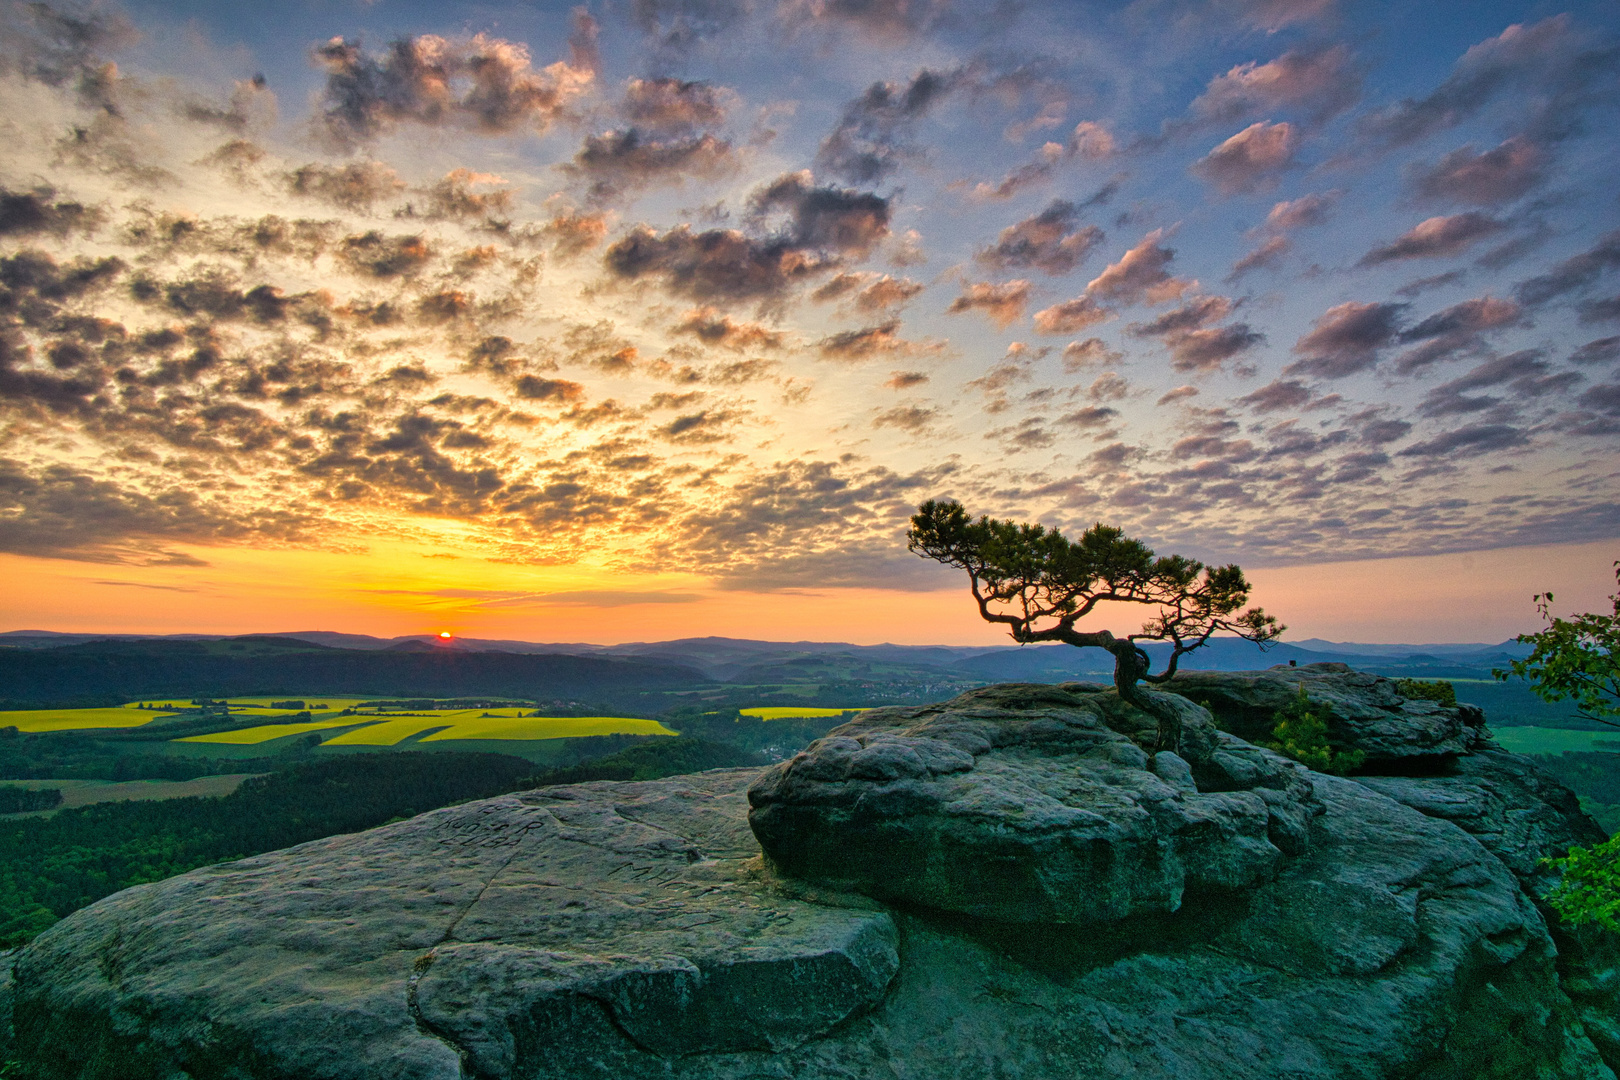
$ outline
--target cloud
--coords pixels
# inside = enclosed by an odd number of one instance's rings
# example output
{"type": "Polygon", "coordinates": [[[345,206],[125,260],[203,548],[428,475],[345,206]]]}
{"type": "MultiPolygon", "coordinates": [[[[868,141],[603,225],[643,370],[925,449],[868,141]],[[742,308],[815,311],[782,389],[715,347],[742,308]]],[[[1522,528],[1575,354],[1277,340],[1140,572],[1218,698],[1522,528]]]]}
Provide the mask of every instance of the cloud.
{"type": "Polygon", "coordinates": [[[862,35],[893,43],[905,41],[943,17],[950,7],[946,0],[783,0],[778,9],[778,16],[791,25],[830,27],[846,27],[862,35]]]}
{"type": "Polygon", "coordinates": [[[640,129],[679,135],[705,128],[717,127],[725,121],[730,94],[708,83],[665,78],[642,79],[633,78],[629,81],[620,111],[626,120],[640,129]]]}
{"type": "Polygon", "coordinates": [[[739,416],[738,412],[722,409],[704,409],[694,413],[680,415],[655,431],[668,441],[679,444],[696,445],[710,444],[725,441],[730,438],[729,427],[739,416]]]}
{"type": "Polygon", "coordinates": [[[1513,86],[1534,86],[1549,112],[1565,111],[1579,102],[1588,84],[1613,68],[1616,57],[1612,51],[1582,54],[1568,15],[1556,15],[1531,25],[1513,24],[1501,33],[1470,48],[1454,65],[1451,75],[1427,97],[1407,99],[1365,116],[1358,127],[1366,137],[1389,146],[1404,146],[1463,123],[1492,101],[1500,91],[1513,86]]]}
{"type": "Polygon", "coordinates": [[[774,349],[782,346],[782,335],[756,323],[738,323],[710,306],[687,311],[674,328],[674,332],[694,335],[706,344],[719,346],[736,351],[759,348],[774,349]]]}
{"type": "Polygon", "coordinates": [[[1198,396],[1200,392],[1198,388],[1190,385],[1183,385],[1166,392],[1157,400],[1156,405],[1163,406],[1198,396]]]}
{"type": "Polygon", "coordinates": [[[286,173],[284,179],[288,189],[294,194],[316,198],[341,208],[361,212],[369,211],[375,202],[395,195],[404,190],[406,184],[391,167],[379,162],[367,161],[338,166],[310,163],[286,173]]]}
{"type": "Polygon", "coordinates": [[[436,219],[457,219],[475,221],[499,220],[509,214],[512,208],[512,190],[499,175],[480,173],[464,168],[456,168],[425,191],[428,217],[436,219]]]}
{"type": "Polygon", "coordinates": [[[755,192],[750,201],[755,215],[786,214],[786,227],[757,238],[732,229],[697,232],[682,224],[662,234],[642,225],[608,248],[604,261],[611,274],[629,280],[659,276],[670,290],[701,300],[777,299],[797,283],[836,267],[843,255],[863,256],[888,235],[889,202],[877,195],[845,189],[813,186],[808,173],[789,174],[755,192]]]}
{"type": "Polygon", "coordinates": [[[1361,78],[1347,46],[1339,45],[1309,50],[1291,50],[1264,64],[1253,61],[1238,65],[1211,80],[1203,94],[1191,103],[1190,113],[1204,123],[1230,123],[1256,113],[1272,113],[1282,109],[1296,109],[1307,114],[1312,124],[1320,125],[1352,107],[1360,98],[1361,78]]]}
{"type": "Polygon", "coordinates": [[[1231,314],[1235,306],[1229,298],[1220,296],[1202,296],[1193,299],[1181,307],[1165,312],[1149,323],[1132,325],[1128,331],[1137,337],[1160,337],[1186,330],[1196,329],[1218,321],[1231,314]]]}
{"type": "Polygon", "coordinates": [[[938,410],[912,405],[900,405],[885,410],[874,419],[872,424],[874,428],[892,427],[913,433],[920,433],[926,430],[938,416],[938,410]]]}
{"type": "Polygon", "coordinates": [[[1291,248],[1291,241],[1285,236],[1274,236],[1269,238],[1235,262],[1225,280],[1229,282],[1234,282],[1253,270],[1275,266],[1291,248]]]}
{"type": "Polygon", "coordinates": [[[1460,282],[1468,275],[1465,270],[1453,270],[1440,274],[1417,279],[1396,290],[1396,295],[1413,298],[1431,290],[1460,282]]]}
{"type": "Polygon", "coordinates": [[[1599,339],[1585,343],[1571,353],[1570,361],[1581,364],[1595,364],[1608,362],[1620,358],[1620,336],[1599,339]]]}
{"type": "Polygon", "coordinates": [[[1620,417],[1620,384],[1609,383],[1592,386],[1580,395],[1577,402],[1582,406],[1612,417],[1620,417]]]}
{"type": "Polygon", "coordinates": [[[386,236],[381,231],[371,231],[364,234],[347,237],[338,246],[336,256],[353,271],[375,278],[385,279],[414,275],[423,269],[433,256],[433,250],[421,234],[386,236]]]}
{"type": "Polygon", "coordinates": [[[885,178],[918,153],[909,138],[913,127],[958,86],[960,73],[922,70],[905,86],[891,82],[874,82],[861,97],[847,105],[839,123],[821,144],[816,159],[816,166],[852,184],[870,184],[885,178]]]}
{"type": "Polygon", "coordinates": [[[1244,322],[1214,329],[1208,325],[1228,317],[1237,307],[1229,298],[1218,296],[1197,297],[1145,324],[1134,324],[1127,330],[1135,337],[1161,337],[1170,350],[1175,371],[1214,370],[1227,361],[1264,341],[1264,336],[1244,322]]]}
{"type": "Polygon", "coordinates": [[[1034,268],[1051,275],[1066,274],[1076,269],[1094,247],[1105,239],[1102,230],[1095,226],[1078,228],[1078,210],[1074,203],[1055,199],[1046,209],[1001,231],[996,244],[977,253],[974,258],[981,264],[1001,270],[1034,268]]]}
{"type": "Polygon", "coordinates": [[[1224,0],[1222,6],[1233,11],[1249,24],[1268,33],[1274,33],[1296,23],[1320,19],[1332,13],[1336,6],[1336,0],[1224,0]]]}
{"type": "Polygon", "coordinates": [[[1179,298],[1194,283],[1171,277],[1166,268],[1175,258],[1175,251],[1161,245],[1166,230],[1156,229],[1146,236],[1117,262],[1109,265],[1099,276],[1087,284],[1086,293],[1088,298],[1099,298],[1129,304],[1145,301],[1156,304],[1179,298]]]}
{"type": "Polygon", "coordinates": [[[1493,409],[1503,399],[1491,397],[1466,397],[1466,391],[1507,385],[1515,396],[1522,400],[1539,398],[1555,392],[1562,392],[1583,381],[1583,377],[1573,372],[1548,374],[1550,367],[1540,350],[1530,349],[1495,358],[1479,365],[1461,377],[1432,389],[1421,404],[1420,411],[1429,416],[1457,415],[1493,409]]]}
{"type": "Polygon", "coordinates": [[[1358,261],[1357,266],[1370,267],[1393,261],[1455,255],[1482,238],[1499,232],[1506,227],[1503,223],[1478,212],[1467,212],[1461,214],[1427,219],[1390,243],[1371,250],[1358,261]]]}
{"type": "Polygon", "coordinates": [[[542,234],[552,239],[555,252],[564,258],[573,257],[594,247],[605,239],[607,234],[607,217],[601,213],[585,213],[572,212],[559,214],[547,222],[541,229],[542,234]]]}
{"type": "Polygon", "coordinates": [[[373,140],[407,122],[432,127],[454,126],[494,136],[522,129],[544,131],[593,83],[595,68],[595,21],[578,9],[569,59],[535,71],[526,45],[480,34],[457,41],[433,35],[401,38],[392,43],[381,57],[366,54],[358,41],[336,37],[314,50],[314,59],[326,72],[320,121],[325,134],[342,146],[373,140]]]}
{"type": "Polygon", "coordinates": [[[1365,370],[1377,363],[1379,351],[1395,342],[1408,305],[1397,303],[1369,303],[1347,302],[1332,307],[1315,321],[1312,330],[1297,341],[1292,351],[1303,358],[1283,369],[1290,374],[1299,373],[1331,378],[1341,378],[1365,370]]]}
{"type": "Polygon", "coordinates": [[[1467,426],[1444,433],[1432,439],[1410,445],[1395,453],[1401,457],[1464,457],[1485,454],[1526,445],[1530,441],[1524,432],[1507,424],[1480,424],[1467,426]]]}
{"type": "Polygon", "coordinates": [[[1494,206],[1518,199],[1540,184],[1545,177],[1548,155],[1540,146],[1521,135],[1512,137],[1491,150],[1477,153],[1471,143],[1445,155],[1433,166],[1417,163],[1408,167],[1405,175],[1408,183],[1419,196],[1432,200],[1480,206],[1494,206]]]}
{"type": "Polygon", "coordinates": [[[906,390],[926,383],[931,379],[926,373],[914,371],[897,371],[892,373],[891,378],[885,381],[883,385],[888,388],[898,390],[906,390]]]}
{"type": "Polygon", "coordinates": [[[1526,280],[1518,285],[1516,291],[1519,301],[1528,306],[1538,306],[1565,294],[1585,288],[1595,282],[1605,271],[1620,268],[1620,229],[1606,234],[1591,248],[1561,262],[1548,273],[1526,280]]]}
{"type": "Polygon", "coordinates": [[[874,357],[908,354],[916,351],[917,347],[900,336],[900,321],[896,319],[881,324],[833,334],[817,342],[817,349],[825,358],[852,361],[863,361],[874,357]]]}
{"type": "Polygon", "coordinates": [[[1034,316],[1034,324],[1037,332],[1046,335],[1064,335],[1074,333],[1112,318],[1113,312],[1100,306],[1088,295],[1083,295],[1036,312],[1034,316]]]}
{"type": "Polygon", "coordinates": [[[1088,430],[1106,427],[1120,416],[1118,410],[1101,405],[1084,407],[1059,417],[1056,422],[1063,425],[1088,430]]]}
{"type": "MultiPolygon", "coordinates": [[[[1109,348],[1100,338],[1093,337],[1084,340],[1071,342],[1064,347],[1061,354],[1065,372],[1073,374],[1090,367],[1116,364],[1124,359],[1123,353],[1109,348]]],[[[1040,315],[1037,314],[1037,328],[1039,328],[1040,315]]]]}
{"type": "Polygon", "coordinates": [[[750,196],[751,212],[761,215],[780,211],[788,216],[787,240],[795,247],[864,256],[889,235],[890,201],[869,192],[815,185],[808,170],[784,175],[750,196]]]}
{"type": "Polygon", "coordinates": [[[1514,301],[1487,296],[1458,303],[1424,319],[1399,335],[1402,342],[1414,342],[1456,333],[1472,333],[1516,324],[1523,319],[1523,309],[1514,301]]]}
{"type": "Polygon", "coordinates": [[[852,298],[855,310],[868,314],[874,314],[904,305],[924,290],[924,285],[906,278],[895,278],[889,275],[866,271],[840,273],[812,293],[812,299],[821,302],[852,298]]]}
{"type": "Polygon", "coordinates": [[[635,23],[645,34],[654,39],[661,51],[678,55],[688,53],[701,42],[723,33],[746,18],[753,6],[751,0],[633,0],[630,9],[635,23]]]}
{"type": "Polygon", "coordinates": [[[567,169],[590,182],[590,195],[595,200],[604,201],[657,184],[681,182],[688,178],[711,180],[726,176],[737,169],[736,156],[730,143],[711,134],[706,134],[662,140],[649,137],[636,127],[588,136],[567,169]]]}
{"type": "Polygon", "coordinates": [[[1256,412],[1267,412],[1285,409],[1299,409],[1308,404],[1312,396],[1311,390],[1298,380],[1276,380],[1238,399],[1237,403],[1245,406],[1256,412]]]}
{"type": "Polygon", "coordinates": [[[172,480],[154,490],[91,475],[66,465],[27,466],[18,461],[0,461],[0,551],[37,557],[106,563],[144,563],[189,558],[162,550],[161,544],[178,542],[207,543],[250,540],[273,543],[305,540],[315,520],[311,515],[243,506],[236,500],[217,493],[200,493],[172,480]]]}
{"type": "Polygon", "coordinates": [[[0,10],[0,71],[16,71],[24,77],[54,87],[73,87],[82,103],[117,115],[114,91],[120,77],[116,65],[107,60],[105,54],[133,45],[141,35],[123,14],[88,5],[67,12],[42,3],[10,3],[0,10]]]}
{"type": "Polygon", "coordinates": [[[1196,370],[1205,371],[1217,369],[1227,361],[1264,342],[1265,335],[1252,329],[1247,323],[1237,323],[1224,327],[1174,332],[1165,339],[1172,356],[1172,368],[1179,372],[1196,370]]]}
{"type": "Polygon", "coordinates": [[[1018,279],[1005,283],[966,283],[961,294],[946,308],[949,315],[975,310],[983,311],[998,328],[1004,329],[1023,315],[1028,302],[1031,286],[1028,280],[1018,279]]]}
{"type": "Polygon", "coordinates": [[[1224,197],[1267,190],[1277,185],[1277,174],[1291,165],[1299,140],[1297,130],[1287,122],[1273,123],[1258,121],[1223,142],[1190,167],[1192,174],[1210,184],[1224,197]]]}
{"type": "Polygon", "coordinates": [[[0,187],[0,236],[25,236],[46,233],[61,236],[94,228],[102,218],[98,212],[76,201],[55,199],[55,191],[47,186],[30,191],[18,192],[0,187]]]}
{"type": "Polygon", "coordinates": [[[1577,306],[1579,320],[1582,324],[1606,321],[1620,321],[1620,296],[1610,298],[1584,301],[1577,306]]]}
{"type": "Polygon", "coordinates": [[[515,380],[512,389],[519,398],[535,401],[579,402],[585,398],[585,387],[581,384],[570,380],[545,378],[526,374],[515,380]]]}
{"type": "Polygon", "coordinates": [[[1268,230],[1282,232],[1325,224],[1342,195],[1342,191],[1332,190],[1322,193],[1312,193],[1291,201],[1277,202],[1268,213],[1264,226],[1268,230]]]}

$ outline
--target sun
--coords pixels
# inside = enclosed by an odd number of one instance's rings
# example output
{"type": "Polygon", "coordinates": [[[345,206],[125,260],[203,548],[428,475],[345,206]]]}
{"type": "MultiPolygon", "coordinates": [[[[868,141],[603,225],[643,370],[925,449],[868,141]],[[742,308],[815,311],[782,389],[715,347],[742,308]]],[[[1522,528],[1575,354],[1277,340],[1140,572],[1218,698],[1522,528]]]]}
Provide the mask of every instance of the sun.
{"type": "Polygon", "coordinates": [[[446,640],[452,639],[452,633],[448,631],[444,631],[439,633],[439,638],[446,640]]]}

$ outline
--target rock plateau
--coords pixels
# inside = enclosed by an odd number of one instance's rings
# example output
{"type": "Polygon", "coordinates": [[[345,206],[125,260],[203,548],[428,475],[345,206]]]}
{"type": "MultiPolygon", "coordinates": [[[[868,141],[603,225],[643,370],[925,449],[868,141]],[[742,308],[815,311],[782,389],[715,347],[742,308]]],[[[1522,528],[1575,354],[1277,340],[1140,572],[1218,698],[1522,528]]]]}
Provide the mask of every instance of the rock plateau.
{"type": "Polygon", "coordinates": [[[989,687],[931,707],[870,710],[785,763],[644,782],[560,786],[472,803],[127,890],[72,915],[11,957],[0,995],[12,1055],[47,1080],[459,1080],[463,1078],[801,1080],[1334,1078],[1611,1080],[1620,1061],[1620,961],[1608,938],[1563,928],[1540,900],[1553,883],[1541,859],[1603,837],[1565,789],[1491,742],[1477,711],[1405,701],[1389,682],[1326,664],[1271,672],[1178,675],[1164,704],[1182,712],[1181,754],[1154,750],[1154,721],[1095,684],[989,687]],[[1368,751],[1365,773],[1347,779],[1315,773],[1253,744],[1266,716],[1301,683],[1330,709],[1334,743],[1368,751]]]}

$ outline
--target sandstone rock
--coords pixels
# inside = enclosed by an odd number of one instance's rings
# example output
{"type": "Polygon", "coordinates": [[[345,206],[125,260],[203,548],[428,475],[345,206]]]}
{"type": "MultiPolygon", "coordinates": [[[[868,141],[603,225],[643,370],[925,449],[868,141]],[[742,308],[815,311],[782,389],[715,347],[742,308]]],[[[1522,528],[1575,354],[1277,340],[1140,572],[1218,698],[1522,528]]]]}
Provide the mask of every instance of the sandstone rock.
{"type": "Polygon", "coordinates": [[[1366,769],[1372,771],[1421,760],[1471,753],[1488,738],[1481,709],[1466,705],[1452,707],[1402,696],[1391,679],[1355,671],[1341,663],[1315,663],[1296,667],[1281,666],[1256,672],[1180,672],[1161,688],[1201,704],[1213,713],[1218,727],[1248,741],[1261,744],[1271,740],[1276,712],[1296,699],[1301,685],[1327,722],[1330,743],[1335,750],[1361,750],[1366,756],[1366,769]]]}
{"type": "Polygon", "coordinates": [[[1577,927],[1563,923],[1543,901],[1559,878],[1545,860],[1561,857],[1573,846],[1590,846],[1606,839],[1603,830],[1581,810],[1574,795],[1541,770],[1528,758],[1493,749],[1456,759],[1443,774],[1423,778],[1360,776],[1357,781],[1426,815],[1451,822],[1476,838],[1517,877],[1525,891],[1538,905],[1558,948],[1561,985],[1574,1002],[1577,1016],[1611,1068],[1620,1068],[1620,936],[1594,927],[1577,927]]]}
{"type": "Polygon", "coordinates": [[[118,893],[50,929],[25,950],[16,969],[17,1039],[55,1076],[237,1076],[438,1078],[505,1075],[548,1055],[573,1061],[617,1049],[630,1058],[748,1050],[779,1051],[820,1035],[879,1002],[897,967],[894,926],[887,912],[814,905],[768,892],[742,865],[758,851],[745,825],[742,789],[757,769],[702,774],[675,782],[559,788],[447,809],[358,835],[333,838],[118,893]]]}
{"type": "MultiPolygon", "coordinates": [[[[1110,725],[1098,690],[1002,691],[969,708],[857,725],[819,761],[827,776],[806,783],[886,786],[1000,776],[976,792],[987,815],[1018,800],[1069,823],[1054,794],[1094,784],[1104,808],[1221,796],[1216,819],[1236,800],[1272,847],[1288,849],[1263,879],[1243,888],[1185,889],[1182,903],[1113,922],[1032,924],[878,901],[770,871],[750,830],[745,792],[757,771],[727,770],[645,783],[577,785],[494,799],[126,890],[59,923],[14,957],[15,1057],[45,1080],[343,1080],[407,1078],[561,1080],[1228,1080],[1613,1080],[1559,982],[1554,943],[1522,883],[1483,841],[1512,830],[1458,825],[1496,820],[1494,808],[1453,820],[1424,814],[1362,782],[1299,772],[1228,734],[1200,761],[1145,751],[1110,725]],[[1297,837],[1274,842],[1279,807],[1296,812],[1297,837]]],[[[1504,819],[1559,803],[1527,778],[1507,797],[1485,771],[1465,781],[1489,787],[1504,819]]],[[[1551,818],[1500,850],[1521,861],[1560,842],[1551,818]]]]}
{"type": "MultiPolygon", "coordinates": [[[[1151,741],[1157,723],[1101,687],[1070,683],[1060,688],[1011,685],[972,691],[937,706],[873,709],[765,773],[749,790],[751,826],[774,866],[789,876],[836,881],[875,897],[1003,921],[1050,923],[1110,922],[1150,912],[1174,912],[1189,893],[1246,888],[1268,880],[1306,843],[1311,787],[1304,767],[1215,732],[1198,770],[1211,779],[1200,792],[1188,761],[1172,751],[1150,755],[1117,727],[1151,741]]],[[[1195,716],[1187,730],[1209,729],[1207,717],[1195,716]]]]}

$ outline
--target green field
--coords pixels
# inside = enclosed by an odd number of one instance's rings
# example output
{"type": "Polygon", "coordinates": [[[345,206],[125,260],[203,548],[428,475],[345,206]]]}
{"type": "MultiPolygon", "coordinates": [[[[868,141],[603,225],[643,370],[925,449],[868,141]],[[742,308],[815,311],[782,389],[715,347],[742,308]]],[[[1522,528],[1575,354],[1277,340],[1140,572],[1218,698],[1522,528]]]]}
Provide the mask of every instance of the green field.
{"type": "Polygon", "coordinates": [[[23,733],[35,733],[91,729],[126,728],[137,727],[171,714],[159,711],[137,709],[126,706],[110,708],[37,710],[0,712],[0,727],[13,726],[23,733]]]}
{"type": "Polygon", "coordinates": [[[1609,731],[1584,731],[1526,726],[1492,728],[1492,735],[1504,748],[1514,753],[1556,755],[1567,751],[1620,750],[1620,729],[1609,731]],[[1610,745],[1594,745],[1605,742],[1610,745]]]}
{"type": "Polygon", "coordinates": [[[864,711],[864,707],[838,708],[826,708],[791,706],[772,706],[770,707],[749,707],[738,709],[739,713],[766,721],[773,720],[834,717],[845,713],[864,711]]]}

